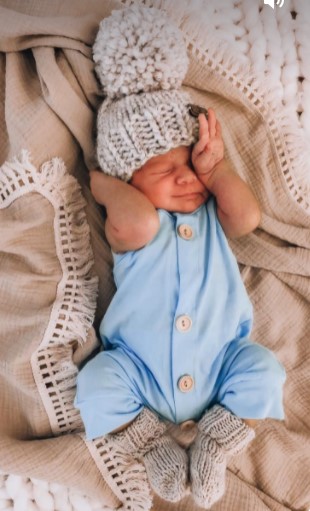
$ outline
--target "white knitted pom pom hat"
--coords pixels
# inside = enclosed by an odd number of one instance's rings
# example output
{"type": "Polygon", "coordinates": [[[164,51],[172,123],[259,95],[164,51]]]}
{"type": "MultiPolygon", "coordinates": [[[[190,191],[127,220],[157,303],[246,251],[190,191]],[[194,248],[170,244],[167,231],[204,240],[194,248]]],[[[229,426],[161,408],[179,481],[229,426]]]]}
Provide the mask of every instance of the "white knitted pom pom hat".
{"type": "Polygon", "coordinates": [[[161,154],[181,145],[190,145],[198,139],[198,120],[190,112],[190,96],[180,88],[188,67],[188,60],[186,48],[182,33],[179,29],[165,13],[157,9],[133,5],[128,8],[112,11],[112,15],[102,21],[93,48],[93,54],[96,72],[101,82],[106,98],[99,110],[97,121],[97,157],[100,166],[105,173],[127,181],[131,179],[133,172],[153,156],[161,154]]]}

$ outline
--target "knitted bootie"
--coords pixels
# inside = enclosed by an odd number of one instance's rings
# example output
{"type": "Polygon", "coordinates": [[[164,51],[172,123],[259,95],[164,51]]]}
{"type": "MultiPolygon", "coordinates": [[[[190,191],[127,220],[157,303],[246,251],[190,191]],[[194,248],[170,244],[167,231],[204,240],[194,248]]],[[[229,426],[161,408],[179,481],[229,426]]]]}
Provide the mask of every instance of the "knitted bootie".
{"type": "Polygon", "coordinates": [[[167,427],[156,415],[145,407],[135,420],[125,429],[118,433],[109,435],[109,439],[112,440],[117,447],[122,453],[130,455],[134,458],[142,460],[145,466],[150,485],[155,492],[162,498],[169,501],[176,502],[183,498],[186,492],[188,476],[188,459],[184,450],[167,434],[165,434],[167,427]]]}
{"type": "Polygon", "coordinates": [[[225,489],[225,480],[227,456],[236,454],[242,451],[255,436],[254,430],[246,425],[242,420],[221,406],[215,405],[211,410],[207,411],[198,423],[198,434],[196,439],[190,450],[190,473],[192,494],[195,501],[198,505],[207,509],[223,496],[225,489]]]}
{"type": "Polygon", "coordinates": [[[143,461],[147,472],[151,487],[160,497],[168,501],[177,502],[183,498],[187,492],[188,474],[188,457],[185,451],[178,444],[174,439],[167,435],[163,435],[158,441],[154,448],[144,455],[143,461]]]}

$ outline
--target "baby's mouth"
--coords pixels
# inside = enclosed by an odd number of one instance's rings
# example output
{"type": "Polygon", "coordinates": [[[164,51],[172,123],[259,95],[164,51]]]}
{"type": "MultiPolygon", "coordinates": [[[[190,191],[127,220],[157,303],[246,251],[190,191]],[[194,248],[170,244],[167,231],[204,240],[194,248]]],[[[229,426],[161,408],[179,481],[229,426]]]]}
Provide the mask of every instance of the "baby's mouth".
{"type": "Polygon", "coordinates": [[[187,200],[186,199],[190,200],[191,199],[195,199],[199,197],[204,198],[206,198],[206,194],[202,193],[204,192],[200,192],[196,191],[198,192],[188,192],[177,196],[175,197],[187,200]]]}
{"type": "Polygon", "coordinates": [[[188,193],[181,194],[176,196],[176,197],[181,198],[186,198],[195,197],[199,195],[203,195],[202,194],[201,192],[186,192],[188,193]]]}

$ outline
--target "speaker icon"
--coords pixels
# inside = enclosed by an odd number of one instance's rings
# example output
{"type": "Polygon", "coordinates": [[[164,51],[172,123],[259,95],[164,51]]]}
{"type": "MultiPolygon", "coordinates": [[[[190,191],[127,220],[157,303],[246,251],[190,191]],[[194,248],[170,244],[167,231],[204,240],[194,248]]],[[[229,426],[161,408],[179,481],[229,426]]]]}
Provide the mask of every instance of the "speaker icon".
{"type": "MultiPolygon", "coordinates": [[[[264,0],[264,4],[267,5],[268,5],[274,9],[275,5],[275,0],[264,0]]],[[[276,5],[280,7],[280,8],[284,5],[284,1],[286,0],[276,0],[276,5]]]]}

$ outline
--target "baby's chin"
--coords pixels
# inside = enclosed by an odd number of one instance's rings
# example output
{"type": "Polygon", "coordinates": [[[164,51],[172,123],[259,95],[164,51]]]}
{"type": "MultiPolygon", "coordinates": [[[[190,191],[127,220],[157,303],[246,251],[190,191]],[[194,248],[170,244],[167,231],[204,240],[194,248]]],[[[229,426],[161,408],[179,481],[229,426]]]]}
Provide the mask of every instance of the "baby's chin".
{"type": "Polygon", "coordinates": [[[179,213],[188,214],[192,213],[198,209],[202,204],[202,203],[197,205],[196,206],[179,208],[179,209],[174,211],[175,213],[179,213]]]}
{"type": "Polygon", "coordinates": [[[163,208],[161,209],[166,209],[171,212],[189,214],[194,212],[195,211],[206,202],[207,198],[203,197],[204,196],[199,196],[199,197],[191,199],[187,199],[183,201],[178,203],[175,207],[171,206],[170,208],[163,208]]]}

